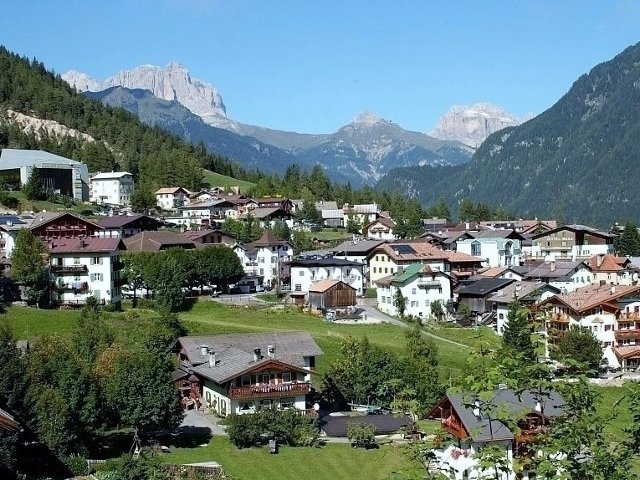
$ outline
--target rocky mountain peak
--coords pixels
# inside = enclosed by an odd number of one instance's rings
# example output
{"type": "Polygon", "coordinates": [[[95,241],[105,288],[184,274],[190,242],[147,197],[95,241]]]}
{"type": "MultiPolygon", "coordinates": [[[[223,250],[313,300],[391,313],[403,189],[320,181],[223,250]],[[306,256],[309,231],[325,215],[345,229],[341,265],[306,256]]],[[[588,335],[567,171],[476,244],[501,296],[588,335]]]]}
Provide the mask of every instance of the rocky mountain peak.
{"type": "Polygon", "coordinates": [[[383,119],[380,115],[374,112],[366,111],[356,116],[350,124],[354,125],[372,126],[383,123],[387,123],[387,121],[383,119]]]}
{"type": "Polygon", "coordinates": [[[494,132],[510,126],[516,126],[529,118],[521,119],[498,106],[485,102],[470,105],[456,106],[451,107],[438,121],[435,127],[428,135],[444,140],[455,140],[476,148],[482,143],[487,136],[494,132]]]}

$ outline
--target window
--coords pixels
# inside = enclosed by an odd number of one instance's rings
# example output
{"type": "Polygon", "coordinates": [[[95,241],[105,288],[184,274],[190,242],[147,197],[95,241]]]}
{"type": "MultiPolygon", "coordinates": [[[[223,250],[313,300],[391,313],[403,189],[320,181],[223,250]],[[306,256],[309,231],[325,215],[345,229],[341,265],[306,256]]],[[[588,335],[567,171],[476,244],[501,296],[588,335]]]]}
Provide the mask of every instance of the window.
{"type": "Polygon", "coordinates": [[[93,282],[98,281],[103,281],[103,274],[101,273],[92,273],[90,276],[90,280],[93,282]]]}
{"type": "Polygon", "coordinates": [[[425,307],[429,307],[430,303],[430,302],[429,300],[425,300],[425,307]]]}
{"type": "Polygon", "coordinates": [[[376,254],[375,259],[376,262],[379,261],[379,256],[377,255],[376,254]]]}
{"type": "Polygon", "coordinates": [[[263,264],[265,263],[265,259],[263,257],[259,257],[258,259],[258,263],[263,264]]]}
{"type": "Polygon", "coordinates": [[[415,295],[416,293],[416,288],[412,288],[412,295],[415,295]]]}
{"type": "Polygon", "coordinates": [[[92,257],[90,263],[93,265],[102,265],[103,263],[103,258],[101,257],[92,257]]]}
{"type": "Polygon", "coordinates": [[[269,382],[269,379],[270,377],[268,373],[265,373],[260,375],[261,383],[266,384],[270,383],[269,382]]]}
{"type": "Polygon", "coordinates": [[[249,386],[251,383],[251,375],[243,375],[241,378],[241,385],[244,386],[249,386]]]}
{"type": "Polygon", "coordinates": [[[418,306],[418,302],[416,301],[411,301],[411,302],[410,306],[412,307],[416,307],[418,306]]]}
{"type": "Polygon", "coordinates": [[[502,320],[503,318],[504,320],[504,314],[502,313],[501,312],[498,316],[498,318],[502,320]]]}
{"type": "Polygon", "coordinates": [[[385,267],[384,272],[385,274],[388,273],[388,269],[389,268],[385,267]]]}
{"type": "Polygon", "coordinates": [[[471,245],[471,255],[476,256],[480,256],[481,254],[481,246],[480,242],[476,241],[473,241],[471,245]]]}
{"type": "Polygon", "coordinates": [[[301,284],[295,284],[295,291],[300,292],[301,290],[301,284]]]}
{"type": "Polygon", "coordinates": [[[74,257],[73,262],[74,265],[79,265],[80,263],[80,258],[78,257],[74,257]]]}
{"type": "Polygon", "coordinates": [[[299,272],[299,276],[302,276],[300,277],[304,276],[304,270],[300,270],[299,272]]]}
{"type": "Polygon", "coordinates": [[[292,379],[291,378],[291,373],[289,372],[283,372],[282,375],[282,382],[285,383],[290,383],[292,379]]]}
{"type": "Polygon", "coordinates": [[[373,267],[373,273],[377,273],[377,268],[375,267],[373,267]]]}
{"type": "Polygon", "coordinates": [[[259,274],[260,276],[264,276],[264,268],[260,268],[259,270],[259,274]]]}

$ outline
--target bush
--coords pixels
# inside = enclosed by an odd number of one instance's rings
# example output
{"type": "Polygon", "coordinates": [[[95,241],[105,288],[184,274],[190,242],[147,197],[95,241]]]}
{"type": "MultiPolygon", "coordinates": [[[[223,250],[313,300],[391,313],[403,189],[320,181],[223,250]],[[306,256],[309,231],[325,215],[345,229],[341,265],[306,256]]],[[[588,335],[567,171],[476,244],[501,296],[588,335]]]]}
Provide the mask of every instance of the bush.
{"type": "Polygon", "coordinates": [[[157,307],[157,303],[155,300],[144,298],[139,298],[138,301],[137,308],[144,309],[155,310],[157,307]]]}
{"type": "Polygon", "coordinates": [[[80,476],[89,474],[88,465],[86,459],[80,456],[71,456],[65,457],[62,460],[64,464],[73,476],[80,476]]]}
{"type": "Polygon", "coordinates": [[[347,423],[347,436],[350,442],[353,447],[372,448],[376,446],[375,433],[375,426],[359,421],[355,421],[347,423]]]}
{"type": "Polygon", "coordinates": [[[364,292],[364,298],[377,298],[377,289],[375,288],[366,288],[364,292]]]}
{"type": "Polygon", "coordinates": [[[269,439],[274,439],[280,444],[294,446],[311,445],[317,443],[317,432],[310,419],[302,416],[294,409],[281,411],[271,408],[259,409],[255,414],[239,415],[232,415],[225,420],[230,441],[238,448],[243,448],[267,444],[269,439]]]}

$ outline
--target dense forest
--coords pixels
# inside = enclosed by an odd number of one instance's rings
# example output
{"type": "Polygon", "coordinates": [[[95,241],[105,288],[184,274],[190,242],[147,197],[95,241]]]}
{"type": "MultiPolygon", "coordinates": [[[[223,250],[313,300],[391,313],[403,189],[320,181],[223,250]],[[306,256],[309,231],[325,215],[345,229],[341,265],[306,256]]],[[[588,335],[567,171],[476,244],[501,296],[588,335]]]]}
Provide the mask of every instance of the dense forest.
{"type": "Polygon", "coordinates": [[[398,188],[417,196],[426,204],[444,196],[450,203],[458,203],[464,197],[494,205],[499,205],[522,216],[550,216],[569,222],[588,222],[607,228],[613,221],[640,220],[636,199],[636,190],[640,175],[640,43],[628,48],[611,60],[598,65],[588,73],[578,78],[571,88],[555,105],[526,123],[494,133],[485,140],[467,165],[460,167],[417,167],[397,169],[381,180],[379,187],[387,189],[398,188]]]}
{"type": "Polygon", "coordinates": [[[142,182],[152,187],[172,185],[180,185],[194,189],[199,188],[203,180],[202,169],[206,168],[218,173],[252,181],[261,178],[259,174],[247,171],[231,160],[206,151],[203,145],[192,146],[159,128],[146,126],[134,116],[119,108],[111,108],[77,93],[57,75],[47,70],[41,62],[21,57],[0,46],[0,139],[0,147],[42,149],[87,163],[90,171],[104,171],[119,169],[130,171],[142,182]],[[69,137],[53,138],[43,131],[24,133],[18,125],[8,122],[7,110],[11,110],[40,119],[53,120],[67,127],[94,137],[95,143],[69,137]]]}

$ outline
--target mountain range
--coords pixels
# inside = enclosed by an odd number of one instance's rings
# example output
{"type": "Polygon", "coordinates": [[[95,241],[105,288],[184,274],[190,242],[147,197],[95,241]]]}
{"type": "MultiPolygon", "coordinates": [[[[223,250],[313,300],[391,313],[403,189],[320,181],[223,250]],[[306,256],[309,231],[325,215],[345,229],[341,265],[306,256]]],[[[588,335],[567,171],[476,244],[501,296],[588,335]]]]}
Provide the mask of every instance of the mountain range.
{"type": "Polygon", "coordinates": [[[73,69],[61,76],[71,86],[108,105],[121,107],[137,115],[143,122],[164,128],[193,143],[202,142],[209,151],[232,158],[246,167],[269,173],[283,173],[288,165],[296,163],[306,169],[320,163],[334,181],[349,182],[355,186],[374,183],[394,168],[423,165],[458,165],[468,161],[474,150],[470,145],[479,142],[481,137],[507,124],[517,124],[517,119],[498,108],[487,104],[479,104],[449,112],[434,131],[434,135],[405,130],[398,125],[370,112],[361,113],[350,123],[330,134],[303,134],[244,124],[228,118],[222,97],[215,87],[191,76],[187,69],[173,61],[164,68],[145,64],[130,70],[123,70],[101,82],[73,69]],[[467,119],[480,118],[474,127],[467,119]]]}
{"type": "Polygon", "coordinates": [[[602,227],[609,226],[612,221],[640,220],[640,213],[637,207],[637,187],[640,182],[640,44],[629,47],[614,58],[598,65],[577,79],[567,93],[547,110],[521,125],[504,129],[489,136],[476,151],[469,163],[459,167],[416,167],[395,169],[379,182],[379,188],[396,189],[418,195],[424,203],[431,203],[442,197],[455,204],[465,197],[504,208],[523,216],[552,216],[565,221],[592,222],[602,227]]]}

